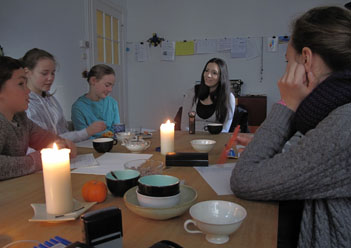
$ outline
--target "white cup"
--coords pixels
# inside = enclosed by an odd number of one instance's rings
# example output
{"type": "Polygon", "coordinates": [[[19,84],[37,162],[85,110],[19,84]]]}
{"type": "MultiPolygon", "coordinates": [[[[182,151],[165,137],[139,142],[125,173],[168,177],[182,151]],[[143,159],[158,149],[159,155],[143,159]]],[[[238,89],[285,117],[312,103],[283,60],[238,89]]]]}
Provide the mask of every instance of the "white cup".
{"type": "Polygon", "coordinates": [[[241,206],[235,203],[227,201],[212,200],[210,201],[206,201],[200,202],[192,206],[189,211],[192,218],[185,221],[184,228],[187,232],[192,233],[204,233],[208,242],[216,244],[221,244],[226,243],[229,239],[229,235],[233,233],[238,229],[245,218],[247,214],[245,209],[241,206]],[[188,227],[189,224],[193,224],[200,230],[190,230],[188,227]]]}

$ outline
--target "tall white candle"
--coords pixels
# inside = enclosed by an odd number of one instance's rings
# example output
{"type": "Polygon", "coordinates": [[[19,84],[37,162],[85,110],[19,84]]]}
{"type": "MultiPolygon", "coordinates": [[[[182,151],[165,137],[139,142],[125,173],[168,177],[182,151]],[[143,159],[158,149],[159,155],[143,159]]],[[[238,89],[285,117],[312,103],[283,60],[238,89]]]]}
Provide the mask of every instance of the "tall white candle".
{"type": "Polygon", "coordinates": [[[169,119],[166,123],[161,124],[160,129],[161,148],[161,154],[165,155],[169,152],[174,152],[174,123],[170,123],[169,119]]]}
{"type": "Polygon", "coordinates": [[[44,185],[45,191],[46,207],[47,213],[55,215],[68,213],[73,210],[73,203],[71,182],[70,161],[69,157],[70,149],[58,149],[55,143],[53,148],[46,148],[41,150],[41,154],[43,169],[44,185]]]}

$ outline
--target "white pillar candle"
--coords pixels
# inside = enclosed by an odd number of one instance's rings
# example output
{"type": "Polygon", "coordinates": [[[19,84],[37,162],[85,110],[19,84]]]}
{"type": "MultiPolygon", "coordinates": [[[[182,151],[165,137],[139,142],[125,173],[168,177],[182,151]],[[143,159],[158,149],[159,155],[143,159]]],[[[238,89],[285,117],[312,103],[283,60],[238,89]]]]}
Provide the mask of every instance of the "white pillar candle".
{"type": "Polygon", "coordinates": [[[70,161],[69,157],[70,149],[58,149],[55,143],[53,148],[46,148],[41,151],[41,155],[42,161],[44,182],[46,205],[46,210],[48,214],[56,215],[68,213],[73,210],[73,203],[71,182],[70,161]]]}
{"type": "Polygon", "coordinates": [[[161,124],[160,129],[161,148],[161,154],[165,155],[169,152],[174,152],[174,123],[170,123],[169,119],[166,123],[161,124]]]}

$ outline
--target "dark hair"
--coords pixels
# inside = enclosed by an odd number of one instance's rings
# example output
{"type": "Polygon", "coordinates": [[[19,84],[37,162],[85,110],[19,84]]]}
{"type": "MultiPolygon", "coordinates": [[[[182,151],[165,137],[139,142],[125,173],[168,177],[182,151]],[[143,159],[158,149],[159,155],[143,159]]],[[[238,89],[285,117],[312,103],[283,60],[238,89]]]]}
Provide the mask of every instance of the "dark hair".
{"type": "Polygon", "coordinates": [[[9,80],[12,76],[14,71],[16,70],[24,67],[22,62],[16,59],[6,56],[0,56],[0,91],[7,80],[9,80]]]}
{"type": "Polygon", "coordinates": [[[83,78],[87,78],[88,83],[91,77],[96,77],[97,80],[100,80],[103,76],[112,74],[115,75],[114,69],[109,66],[104,64],[97,64],[91,68],[89,72],[87,71],[83,71],[82,74],[83,78]]]}
{"type": "Polygon", "coordinates": [[[47,51],[36,48],[34,48],[26,52],[26,54],[20,59],[23,61],[25,68],[26,66],[29,70],[33,70],[36,66],[39,60],[44,59],[50,59],[56,63],[56,61],[53,55],[48,52],[47,51]]]}
{"type": "Polygon", "coordinates": [[[303,47],[308,47],[315,53],[321,56],[321,57],[328,67],[333,71],[340,71],[351,67],[351,12],[345,9],[338,7],[329,6],[325,7],[319,7],[311,9],[296,20],[293,24],[292,41],[292,45],[298,54],[302,52],[303,47]]]}
{"type": "Polygon", "coordinates": [[[206,64],[202,72],[201,77],[201,81],[200,85],[195,85],[195,95],[193,100],[193,104],[198,100],[196,99],[204,100],[210,95],[212,101],[215,105],[216,120],[220,122],[220,123],[224,123],[227,116],[229,103],[229,96],[228,98],[229,90],[229,80],[227,66],[224,60],[217,58],[211,58],[206,64]],[[215,91],[210,93],[210,89],[205,83],[204,77],[204,73],[209,63],[214,63],[218,65],[219,69],[219,74],[220,74],[219,78],[218,85],[215,91]]]}

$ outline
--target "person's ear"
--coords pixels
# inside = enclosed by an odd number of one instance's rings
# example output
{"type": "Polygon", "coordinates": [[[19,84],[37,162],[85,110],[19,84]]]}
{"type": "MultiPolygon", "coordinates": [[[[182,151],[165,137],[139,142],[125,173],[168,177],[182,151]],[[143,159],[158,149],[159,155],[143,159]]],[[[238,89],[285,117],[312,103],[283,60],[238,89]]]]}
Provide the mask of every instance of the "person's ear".
{"type": "Polygon", "coordinates": [[[24,70],[27,75],[30,71],[28,68],[29,67],[24,67],[24,70]]]}
{"type": "Polygon", "coordinates": [[[313,54],[310,48],[306,47],[305,46],[302,50],[301,57],[302,55],[302,62],[305,68],[306,72],[310,72],[312,68],[312,58],[313,54]]]}
{"type": "Polygon", "coordinates": [[[94,76],[93,75],[90,79],[90,81],[91,85],[95,85],[97,81],[97,78],[94,76]]]}

